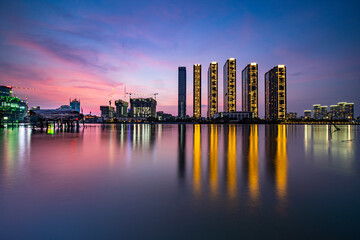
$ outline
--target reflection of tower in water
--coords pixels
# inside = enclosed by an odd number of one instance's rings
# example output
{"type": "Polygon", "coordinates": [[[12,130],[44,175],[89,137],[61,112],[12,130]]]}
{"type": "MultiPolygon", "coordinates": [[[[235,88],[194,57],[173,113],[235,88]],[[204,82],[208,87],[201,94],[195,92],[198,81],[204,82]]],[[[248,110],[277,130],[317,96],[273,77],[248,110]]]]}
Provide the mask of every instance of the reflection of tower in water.
{"type": "Polygon", "coordinates": [[[244,126],[243,131],[243,144],[245,157],[244,166],[247,184],[249,193],[249,197],[252,203],[256,204],[259,198],[260,191],[259,188],[259,183],[258,150],[258,125],[251,125],[249,126],[244,126]]]}
{"type": "MultiPolygon", "coordinates": [[[[228,134],[227,141],[224,141],[227,146],[227,156],[226,154],[227,159],[226,164],[227,162],[226,171],[227,189],[228,195],[231,199],[236,197],[237,187],[237,175],[236,156],[237,152],[236,151],[236,127],[233,125],[229,125],[228,128],[228,134]]],[[[226,134],[225,137],[226,139],[226,134]]]]}
{"type": "Polygon", "coordinates": [[[279,125],[275,126],[271,125],[266,125],[266,154],[269,162],[268,167],[270,171],[271,175],[275,182],[276,194],[278,200],[281,208],[283,204],[284,204],[287,196],[287,142],[286,125],[279,125]]]}
{"type": "Polygon", "coordinates": [[[277,148],[276,152],[275,163],[276,189],[279,200],[283,200],[286,198],[287,190],[287,151],[286,142],[287,138],[286,133],[286,126],[284,125],[279,125],[278,127],[277,144],[277,148]]]}
{"type": "Polygon", "coordinates": [[[258,125],[251,125],[250,128],[249,143],[248,164],[248,173],[249,191],[250,197],[252,201],[257,201],[259,196],[259,180],[258,159],[258,125]]]}
{"type": "Polygon", "coordinates": [[[186,125],[182,124],[179,124],[178,127],[178,166],[179,176],[182,180],[185,176],[186,160],[186,153],[185,149],[186,145],[185,141],[186,137],[186,125]]]}
{"type": "Polygon", "coordinates": [[[199,124],[195,124],[193,130],[193,185],[194,193],[195,195],[199,195],[201,190],[201,129],[199,124]]]}
{"type": "Polygon", "coordinates": [[[218,138],[217,125],[211,125],[210,127],[209,140],[209,178],[210,190],[210,194],[214,196],[217,195],[218,191],[218,138]]]}

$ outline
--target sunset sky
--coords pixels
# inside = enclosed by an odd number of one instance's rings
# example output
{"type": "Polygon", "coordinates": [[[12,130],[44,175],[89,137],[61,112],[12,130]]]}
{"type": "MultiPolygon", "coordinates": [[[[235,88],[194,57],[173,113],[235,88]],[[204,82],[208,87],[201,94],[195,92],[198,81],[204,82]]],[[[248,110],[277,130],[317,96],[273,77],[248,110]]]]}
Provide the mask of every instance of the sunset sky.
{"type": "Polygon", "coordinates": [[[0,2],[0,85],[34,88],[34,90],[13,90],[16,95],[23,98],[28,97],[30,107],[39,105],[43,108],[55,108],[68,103],[69,98],[80,98],[84,113],[90,112],[99,114],[99,105],[107,105],[113,88],[114,94],[113,99],[124,98],[124,86],[128,92],[143,94],[159,93],[157,110],[177,114],[177,66],[187,66],[187,114],[192,115],[192,64],[202,63],[202,115],[206,117],[207,91],[207,71],[210,61],[219,62],[219,110],[222,111],[223,80],[222,69],[227,58],[237,58],[237,110],[241,110],[241,71],[249,62],[257,62],[259,66],[259,100],[260,116],[264,116],[264,73],[278,64],[287,65],[288,112],[297,112],[302,116],[305,109],[311,109],[313,104],[331,105],[341,101],[355,102],[355,116],[359,116],[360,94],[360,5],[358,1],[174,1],[58,1],[14,1],[0,2]]]}

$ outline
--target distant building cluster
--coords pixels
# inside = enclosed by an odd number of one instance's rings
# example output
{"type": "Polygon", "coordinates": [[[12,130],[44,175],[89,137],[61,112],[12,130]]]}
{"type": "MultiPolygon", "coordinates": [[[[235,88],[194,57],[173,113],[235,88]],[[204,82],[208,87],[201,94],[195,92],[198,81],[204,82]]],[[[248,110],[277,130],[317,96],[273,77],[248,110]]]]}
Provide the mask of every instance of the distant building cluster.
{"type": "Polygon", "coordinates": [[[144,120],[148,118],[156,118],[157,114],[156,110],[157,102],[154,98],[130,98],[130,109],[128,108],[129,104],[125,101],[120,99],[115,101],[115,108],[111,106],[111,101],[109,106],[100,106],[101,115],[102,121],[121,120],[119,121],[126,120],[144,120]]]}
{"type": "MultiPolygon", "coordinates": [[[[236,58],[229,58],[225,63],[223,67],[223,112],[219,112],[218,105],[218,97],[219,99],[218,86],[219,82],[218,75],[218,62],[211,62],[208,69],[207,84],[208,88],[207,117],[211,119],[224,116],[233,116],[229,113],[237,113],[236,119],[241,116],[251,116],[251,118],[258,118],[258,63],[249,63],[242,71],[242,110],[243,114],[236,109],[236,96],[237,92],[236,81],[236,58]],[[248,115],[249,111],[253,114],[248,115]]],[[[286,72],[286,67],[283,65],[279,65],[265,73],[265,118],[268,120],[282,120],[287,118],[286,72]]],[[[201,73],[201,64],[193,64],[193,117],[196,119],[201,118],[201,84],[202,80],[201,73]]],[[[178,118],[185,118],[186,114],[186,67],[178,67],[178,83],[179,88],[178,97],[178,118]]]]}
{"type": "Polygon", "coordinates": [[[314,104],[313,106],[313,110],[305,110],[304,113],[304,118],[306,119],[325,120],[323,119],[336,120],[353,120],[354,118],[354,103],[340,102],[336,105],[330,105],[330,109],[328,109],[328,106],[324,106],[319,104],[314,104]]]}

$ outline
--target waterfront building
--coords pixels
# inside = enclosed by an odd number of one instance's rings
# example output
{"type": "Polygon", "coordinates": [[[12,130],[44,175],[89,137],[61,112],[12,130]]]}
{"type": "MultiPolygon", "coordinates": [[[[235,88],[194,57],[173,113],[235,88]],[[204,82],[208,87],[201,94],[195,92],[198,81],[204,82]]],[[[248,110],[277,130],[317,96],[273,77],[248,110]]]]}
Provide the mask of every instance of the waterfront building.
{"type": "Polygon", "coordinates": [[[108,118],[113,118],[114,116],[114,107],[106,106],[100,106],[101,116],[102,117],[105,119],[108,118]]]}
{"type": "Polygon", "coordinates": [[[214,114],[214,118],[225,118],[225,117],[229,119],[230,120],[238,120],[249,119],[253,119],[255,115],[254,114],[253,112],[243,111],[238,111],[236,112],[219,112],[214,114]]]}
{"type": "Polygon", "coordinates": [[[9,122],[16,122],[23,121],[24,119],[27,114],[28,108],[27,102],[19,98],[12,95],[12,87],[4,86],[0,86],[0,118],[1,118],[0,122],[4,120],[4,121],[9,122]]]}
{"type": "Polygon", "coordinates": [[[255,117],[257,118],[258,116],[258,64],[256,63],[250,63],[243,69],[242,74],[242,110],[245,111],[249,111],[254,112],[255,117]]]}
{"type": "Polygon", "coordinates": [[[179,67],[178,70],[178,117],[184,119],[185,119],[186,115],[186,67],[179,67]]]}
{"type": "Polygon", "coordinates": [[[199,64],[195,64],[193,67],[193,117],[196,118],[200,118],[201,116],[201,65],[199,64]]]}
{"type": "Polygon", "coordinates": [[[130,99],[130,117],[144,119],[150,117],[156,118],[156,107],[157,103],[155,99],[151,98],[134,98],[130,99]]]}
{"type": "Polygon", "coordinates": [[[304,118],[307,119],[311,119],[311,110],[305,110],[304,113],[304,118]]]}
{"type": "Polygon", "coordinates": [[[346,103],[344,109],[344,115],[345,119],[352,120],[354,119],[354,103],[346,103]]]}
{"type": "Polygon", "coordinates": [[[214,114],[218,112],[218,63],[216,62],[211,62],[209,67],[208,70],[208,110],[207,114],[208,118],[213,118],[214,114]]]}
{"type": "Polygon", "coordinates": [[[75,98],[76,99],[71,100],[70,98],[70,108],[74,110],[79,112],[80,114],[80,101],[75,98]]]}
{"type": "Polygon", "coordinates": [[[274,120],[285,119],[287,110],[287,106],[286,73],[286,67],[283,65],[278,65],[266,73],[265,74],[265,118],[274,120]]]}
{"type": "Polygon", "coordinates": [[[340,113],[339,105],[330,105],[330,110],[329,115],[330,119],[335,120],[339,119],[340,118],[339,111],[340,113]]]}
{"type": "Polygon", "coordinates": [[[297,113],[295,112],[289,112],[288,114],[287,112],[286,118],[289,119],[297,119],[297,113]]]}
{"type": "Polygon", "coordinates": [[[224,88],[223,86],[224,95],[224,99],[223,103],[224,107],[224,112],[235,112],[236,110],[236,59],[234,58],[229,58],[226,62],[223,68],[223,80],[224,88]]]}
{"type": "Polygon", "coordinates": [[[328,117],[328,106],[320,106],[320,119],[327,119],[328,117]]]}
{"type": "Polygon", "coordinates": [[[40,110],[40,106],[35,106],[30,109],[32,110],[40,110]]]}
{"type": "Polygon", "coordinates": [[[320,119],[320,106],[322,105],[318,104],[314,104],[313,107],[313,118],[317,120],[320,119]]]}
{"type": "Polygon", "coordinates": [[[345,119],[345,106],[346,102],[338,102],[339,110],[339,119],[345,119]]]}
{"type": "Polygon", "coordinates": [[[124,101],[120,99],[115,101],[116,113],[116,117],[118,118],[127,117],[128,115],[128,102],[124,101]]]}

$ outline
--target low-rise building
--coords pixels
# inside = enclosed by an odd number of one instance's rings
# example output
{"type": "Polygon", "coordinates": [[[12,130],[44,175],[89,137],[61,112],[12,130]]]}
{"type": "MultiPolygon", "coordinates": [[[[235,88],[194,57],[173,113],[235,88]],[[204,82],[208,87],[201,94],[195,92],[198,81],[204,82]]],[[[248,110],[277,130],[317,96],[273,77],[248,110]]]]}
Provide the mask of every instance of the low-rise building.
{"type": "Polygon", "coordinates": [[[231,120],[240,120],[238,121],[245,119],[253,119],[255,115],[254,114],[253,112],[239,111],[235,111],[237,112],[219,112],[214,114],[214,118],[229,118],[231,120]]]}
{"type": "Polygon", "coordinates": [[[311,119],[311,110],[305,110],[304,113],[304,118],[307,119],[311,119]]]}

